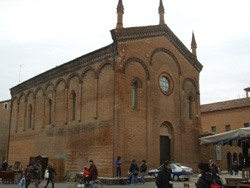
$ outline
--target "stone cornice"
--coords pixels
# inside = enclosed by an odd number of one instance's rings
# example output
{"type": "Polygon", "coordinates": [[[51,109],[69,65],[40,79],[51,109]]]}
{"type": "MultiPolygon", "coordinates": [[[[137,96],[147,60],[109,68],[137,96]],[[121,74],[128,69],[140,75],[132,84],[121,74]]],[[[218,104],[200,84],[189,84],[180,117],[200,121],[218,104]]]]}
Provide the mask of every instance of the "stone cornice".
{"type": "Polygon", "coordinates": [[[146,26],[141,27],[137,27],[125,28],[118,30],[111,30],[112,37],[115,43],[120,43],[147,38],[151,38],[155,37],[164,36],[168,38],[169,40],[190,63],[199,72],[201,71],[203,66],[202,65],[197,59],[186,47],[171,30],[166,24],[162,25],[146,26]]]}

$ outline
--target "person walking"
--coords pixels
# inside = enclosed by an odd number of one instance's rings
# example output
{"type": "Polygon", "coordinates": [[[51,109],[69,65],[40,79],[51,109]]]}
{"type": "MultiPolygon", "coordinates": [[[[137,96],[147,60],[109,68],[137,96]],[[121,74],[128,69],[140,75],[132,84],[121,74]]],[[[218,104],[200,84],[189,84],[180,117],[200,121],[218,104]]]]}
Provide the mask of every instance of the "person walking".
{"type": "Polygon", "coordinates": [[[140,167],[141,181],[142,185],[143,184],[145,183],[145,179],[144,179],[147,169],[147,164],[145,160],[142,160],[142,163],[140,167]]]}
{"type": "Polygon", "coordinates": [[[116,175],[118,178],[121,177],[121,158],[119,155],[116,160],[116,175]]]}
{"type": "Polygon", "coordinates": [[[43,187],[47,188],[47,187],[49,183],[50,181],[52,185],[52,188],[54,188],[54,177],[57,175],[55,169],[54,169],[52,164],[49,164],[47,169],[48,171],[48,173],[47,184],[43,187]]]}
{"type": "Polygon", "coordinates": [[[40,161],[39,158],[33,166],[33,178],[35,183],[35,187],[38,188],[39,184],[41,183],[42,175],[42,166],[40,161]]]}
{"type": "Polygon", "coordinates": [[[96,166],[93,161],[94,160],[90,160],[89,162],[90,166],[88,170],[89,172],[89,180],[90,188],[94,188],[95,179],[96,181],[98,177],[98,171],[96,166]]]}
{"type": "Polygon", "coordinates": [[[24,174],[25,182],[25,188],[29,188],[28,187],[30,184],[33,177],[33,168],[32,164],[29,164],[25,170],[24,174]]]}
{"type": "Polygon", "coordinates": [[[132,175],[131,180],[131,185],[137,184],[138,182],[138,178],[137,178],[139,171],[139,169],[135,159],[133,161],[132,159],[131,165],[129,171],[131,174],[132,175]]]}
{"type": "Polygon", "coordinates": [[[157,188],[173,188],[173,183],[171,181],[171,172],[172,172],[171,168],[170,161],[165,161],[162,168],[159,172],[156,178],[156,182],[157,188]]]}

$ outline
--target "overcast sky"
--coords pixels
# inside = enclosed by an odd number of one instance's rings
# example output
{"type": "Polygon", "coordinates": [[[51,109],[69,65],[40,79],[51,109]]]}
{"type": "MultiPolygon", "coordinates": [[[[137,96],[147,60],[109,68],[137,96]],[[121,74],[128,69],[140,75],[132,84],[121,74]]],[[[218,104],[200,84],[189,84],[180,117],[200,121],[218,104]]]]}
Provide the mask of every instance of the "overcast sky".
{"type": "MultiPolygon", "coordinates": [[[[10,99],[10,89],[20,83],[54,67],[60,65],[85,54],[108,45],[112,42],[110,31],[116,27],[117,16],[116,11],[118,0],[4,0],[0,0],[0,68],[1,72],[0,83],[0,101],[10,99]]],[[[200,90],[201,104],[209,103],[241,98],[245,97],[245,93],[244,88],[250,87],[250,23],[249,25],[250,13],[249,9],[250,5],[250,0],[211,0],[207,1],[199,0],[163,0],[165,11],[165,22],[190,51],[192,31],[194,31],[197,44],[197,53],[198,59],[204,67],[200,74],[200,90]]],[[[123,0],[124,9],[123,26],[127,27],[151,25],[156,25],[160,22],[158,12],[159,0],[123,0]]]]}

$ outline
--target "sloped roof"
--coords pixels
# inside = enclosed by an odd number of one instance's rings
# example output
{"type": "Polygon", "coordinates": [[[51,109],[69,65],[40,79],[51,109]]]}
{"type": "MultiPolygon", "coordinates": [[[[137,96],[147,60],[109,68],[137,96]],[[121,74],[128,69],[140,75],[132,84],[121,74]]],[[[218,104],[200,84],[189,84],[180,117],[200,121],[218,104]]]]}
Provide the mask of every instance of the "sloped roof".
{"type": "Polygon", "coordinates": [[[216,111],[223,110],[239,108],[246,107],[250,107],[250,98],[241,98],[243,99],[238,99],[226,101],[213,103],[201,105],[201,113],[216,111]]]}

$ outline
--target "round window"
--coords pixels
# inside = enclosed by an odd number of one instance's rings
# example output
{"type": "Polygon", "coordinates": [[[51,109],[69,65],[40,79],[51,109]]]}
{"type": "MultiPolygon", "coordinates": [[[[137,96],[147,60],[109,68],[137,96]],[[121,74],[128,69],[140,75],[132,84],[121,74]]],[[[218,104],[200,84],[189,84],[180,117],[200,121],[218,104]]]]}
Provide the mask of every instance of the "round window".
{"type": "Polygon", "coordinates": [[[167,95],[171,94],[173,87],[173,83],[171,77],[166,73],[164,73],[160,75],[159,80],[159,86],[161,91],[166,95],[167,95]]]}
{"type": "Polygon", "coordinates": [[[164,92],[168,92],[169,90],[169,81],[167,77],[165,76],[161,76],[160,79],[160,86],[163,91],[164,92]]]}

